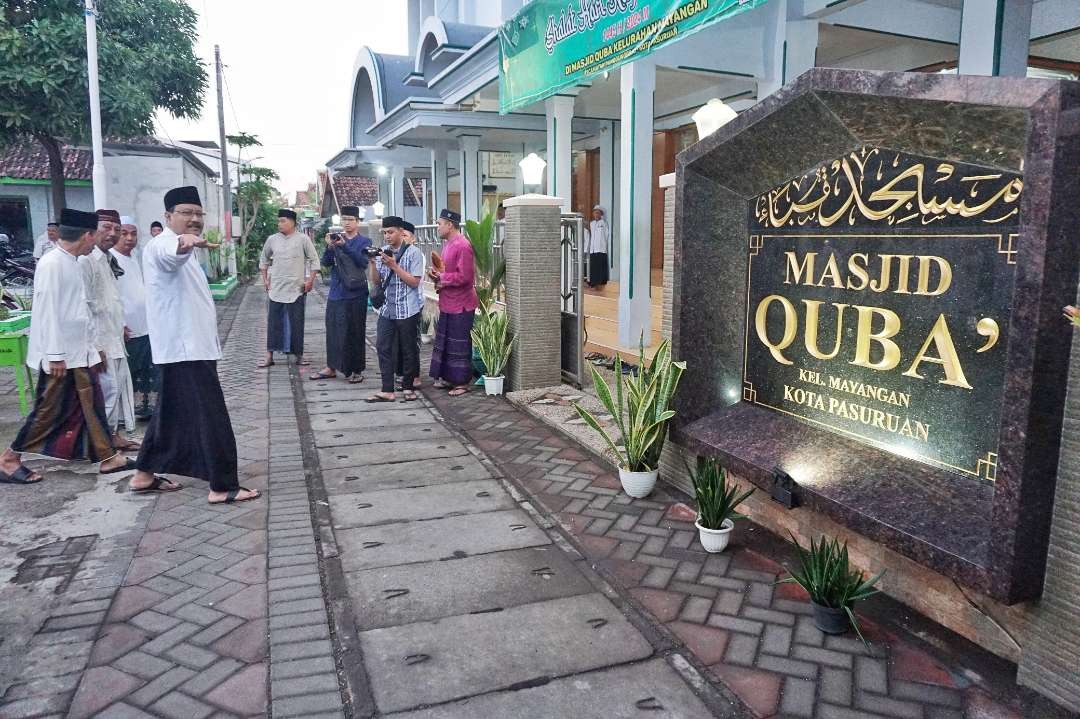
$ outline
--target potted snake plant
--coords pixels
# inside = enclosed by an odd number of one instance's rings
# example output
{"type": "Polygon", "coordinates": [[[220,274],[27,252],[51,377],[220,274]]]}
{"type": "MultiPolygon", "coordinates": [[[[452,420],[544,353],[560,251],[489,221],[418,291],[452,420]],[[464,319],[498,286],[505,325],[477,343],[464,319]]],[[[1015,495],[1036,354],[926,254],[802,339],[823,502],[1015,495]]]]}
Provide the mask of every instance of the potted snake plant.
{"type": "Polygon", "coordinates": [[[505,312],[493,311],[477,315],[471,334],[473,344],[486,369],[483,376],[486,394],[491,395],[503,395],[505,377],[503,372],[509,360],[514,339],[509,328],[509,320],[505,312]]]}
{"type": "Polygon", "coordinates": [[[620,481],[625,492],[631,497],[642,498],[651,492],[657,480],[661,452],[666,436],[668,422],[676,415],[670,405],[686,367],[685,362],[672,361],[669,341],[664,341],[658,348],[651,363],[647,363],[641,345],[637,371],[623,375],[621,358],[616,357],[615,366],[614,393],[604,378],[592,367],[592,375],[598,398],[618,429],[620,444],[613,438],[594,415],[575,402],[574,408],[585,423],[598,433],[618,460],[620,481]]]}
{"type": "Polygon", "coordinates": [[[860,640],[866,645],[853,612],[854,603],[880,592],[874,586],[885,573],[881,572],[869,579],[864,579],[864,573],[850,567],[847,542],[841,543],[835,538],[811,539],[810,549],[803,549],[792,534],[791,539],[798,553],[801,567],[796,571],[789,571],[789,576],[776,583],[796,583],[809,593],[813,609],[815,626],[826,634],[843,634],[849,627],[854,628],[860,640]]]}
{"type": "Polygon", "coordinates": [[[746,518],[736,511],[737,507],[755,492],[754,488],[740,494],[742,488],[734,482],[729,483],[727,472],[715,457],[698,457],[696,469],[687,466],[695,493],[695,497],[698,507],[698,517],[695,524],[699,531],[699,540],[706,551],[712,553],[722,552],[728,544],[734,527],[734,520],[746,518]]]}

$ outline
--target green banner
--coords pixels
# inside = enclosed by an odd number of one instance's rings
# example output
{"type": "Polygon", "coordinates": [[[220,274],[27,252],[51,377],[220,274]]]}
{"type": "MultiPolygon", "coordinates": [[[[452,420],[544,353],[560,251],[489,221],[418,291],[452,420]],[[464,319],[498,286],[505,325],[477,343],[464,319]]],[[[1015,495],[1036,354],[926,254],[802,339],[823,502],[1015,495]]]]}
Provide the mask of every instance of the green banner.
{"type": "Polygon", "coordinates": [[[500,112],[504,114],[551,96],[562,88],[576,85],[606,71],[610,71],[714,23],[763,4],[767,0],[532,0],[500,28],[500,112]]]}

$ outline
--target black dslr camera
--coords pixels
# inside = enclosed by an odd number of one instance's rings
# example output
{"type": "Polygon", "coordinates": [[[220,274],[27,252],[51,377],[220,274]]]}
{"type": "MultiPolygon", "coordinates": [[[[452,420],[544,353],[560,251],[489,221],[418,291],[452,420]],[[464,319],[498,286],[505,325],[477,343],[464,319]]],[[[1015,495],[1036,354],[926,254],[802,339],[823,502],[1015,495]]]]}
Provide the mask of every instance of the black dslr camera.
{"type": "Polygon", "coordinates": [[[364,248],[364,253],[370,258],[375,258],[381,255],[392,256],[392,252],[375,246],[369,246],[364,248]]]}

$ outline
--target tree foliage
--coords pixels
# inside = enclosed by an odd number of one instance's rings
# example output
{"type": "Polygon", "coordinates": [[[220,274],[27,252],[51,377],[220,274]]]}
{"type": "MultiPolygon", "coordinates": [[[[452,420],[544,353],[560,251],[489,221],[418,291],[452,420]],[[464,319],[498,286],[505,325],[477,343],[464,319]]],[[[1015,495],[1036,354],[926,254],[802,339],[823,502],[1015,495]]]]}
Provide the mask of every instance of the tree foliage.
{"type": "MultiPolygon", "coordinates": [[[[49,154],[55,211],[65,206],[63,168],[60,151],[63,142],[89,142],[90,131],[85,26],[82,4],[79,0],[7,0],[0,22],[0,102],[0,145],[35,139],[49,154]]],[[[152,134],[154,112],[161,108],[178,117],[196,118],[200,113],[207,84],[207,72],[195,53],[197,15],[184,0],[97,0],[98,69],[103,136],[129,137],[152,134]]]]}

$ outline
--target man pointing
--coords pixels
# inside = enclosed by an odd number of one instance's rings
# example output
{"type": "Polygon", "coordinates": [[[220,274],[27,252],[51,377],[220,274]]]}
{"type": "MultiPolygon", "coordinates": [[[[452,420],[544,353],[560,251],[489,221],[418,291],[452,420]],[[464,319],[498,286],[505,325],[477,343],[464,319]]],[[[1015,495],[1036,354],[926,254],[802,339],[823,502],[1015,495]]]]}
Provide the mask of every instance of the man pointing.
{"type": "Polygon", "coordinates": [[[204,214],[197,188],[190,186],[172,189],[165,195],[166,229],[148,243],[143,253],[147,319],[154,363],[161,369],[157,404],[140,450],[130,488],[136,492],[170,492],[182,487],[153,473],[160,472],[199,478],[209,482],[209,502],[213,504],[252,500],[260,493],[238,486],[236,443],[216,369],[221,353],[217,330],[216,313],[205,275],[192,251],[197,247],[212,247],[202,236],[204,214]]]}

